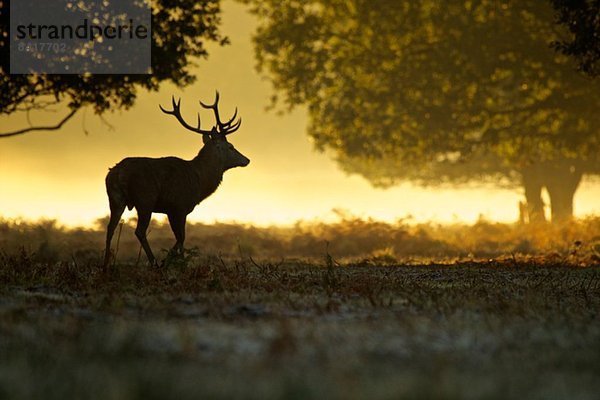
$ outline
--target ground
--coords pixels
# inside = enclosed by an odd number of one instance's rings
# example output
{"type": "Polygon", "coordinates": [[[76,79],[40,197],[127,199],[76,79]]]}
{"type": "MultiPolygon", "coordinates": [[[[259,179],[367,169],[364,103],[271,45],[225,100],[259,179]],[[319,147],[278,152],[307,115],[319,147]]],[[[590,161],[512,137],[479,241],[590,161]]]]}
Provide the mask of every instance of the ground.
{"type": "Polygon", "coordinates": [[[117,264],[105,272],[93,263],[82,265],[75,262],[42,263],[24,253],[0,258],[0,398],[25,399],[100,398],[104,399],[155,398],[294,398],[385,399],[389,398],[596,399],[600,389],[600,266],[575,266],[554,260],[519,259],[461,260],[445,264],[424,263],[417,265],[366,261],[340,264],[328,256],[323,262],[284,261],[277,263],[248,259],[224,259],[214,256],[175,261],[159,270],[139,264],[117,264]]]}

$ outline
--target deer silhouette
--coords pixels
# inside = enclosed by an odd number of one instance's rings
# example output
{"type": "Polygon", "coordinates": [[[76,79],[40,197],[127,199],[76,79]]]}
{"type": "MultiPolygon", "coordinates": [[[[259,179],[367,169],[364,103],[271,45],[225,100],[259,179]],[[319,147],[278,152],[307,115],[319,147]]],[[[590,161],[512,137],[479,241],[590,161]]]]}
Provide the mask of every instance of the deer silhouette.
{"type": "Polygon", "coordinates": [[[181,101],[172,97],[172,111],[159,106],[162,112],[175,117],[184,128],[202,135],[204,144],[197,156],[190,160],[185,160],[175,157],[154,158],[140,157],[125,158],[108,171],[106,178],[106,186],[111,214],[107,229],[104,266],[107,267],[111,259],[111,243],[114,232],[126,207],[130,210],[136,208],[138,219],[135,233],[143,248],[151,265],[158,265],[149,245],[146,234],[153,213],[166,214],[175,237],[176,241],[172,251],[183,255],[186,221],[187,217],[200,202],[216,191],[221,182],[225,171],[232,168],[248,166],[250,160],[236,150],[232,144],[227,141],[227,135],[232,134],[241,127],[241,118],[236,121],[237,107],[232,118],[224,123],[220,119],[218,107],[219,94],[217,91],[214,103],[210,105],[199,102],[202,107],[213,110],[216,122],[210,131],[201,129],[200,116],[198,112],[198,126],[194,127],[188,124],[181,115],[180,107],[181,101]]]}

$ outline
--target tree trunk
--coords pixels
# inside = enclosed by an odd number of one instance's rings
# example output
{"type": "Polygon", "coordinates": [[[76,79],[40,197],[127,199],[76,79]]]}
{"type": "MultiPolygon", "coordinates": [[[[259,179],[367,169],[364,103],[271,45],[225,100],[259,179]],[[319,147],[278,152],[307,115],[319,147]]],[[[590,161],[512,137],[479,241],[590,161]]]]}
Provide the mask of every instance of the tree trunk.
{"type": "Polygon", "coordinates": [[[539,168],[535,166],[531,166],[522,171],[522,183],[525,191],[526,203],[526,218],[522,218],[530,223],[546,222],[544,211],[544,203],[541,196],[542,189],[544,185],[541,172],[539,168]]]}
{"type": "Polygon", "coordinates": [[[583,175],[581,169],[574,165],[564,162],[560,162],[552,165],[545,169],[545,185],[549,193],[551,208],[552,222],[562,222],[573,218],[573,203],[574,195],[581,181],[583,175]]]}

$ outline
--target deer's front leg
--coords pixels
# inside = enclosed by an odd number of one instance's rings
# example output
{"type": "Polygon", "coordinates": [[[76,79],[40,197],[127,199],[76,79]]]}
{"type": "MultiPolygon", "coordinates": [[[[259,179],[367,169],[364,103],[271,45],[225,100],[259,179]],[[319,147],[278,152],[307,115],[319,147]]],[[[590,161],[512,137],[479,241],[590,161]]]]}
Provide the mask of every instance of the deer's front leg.
{"type": "Polygon", "coordinates": [[[172,250],[177,253],[183,255],[184,251],[185,232],[186,220],[187,215],[180,213],[172,213],[168,215],[168,219],[172,230],[176,238],[176,242],[172,250]]]}

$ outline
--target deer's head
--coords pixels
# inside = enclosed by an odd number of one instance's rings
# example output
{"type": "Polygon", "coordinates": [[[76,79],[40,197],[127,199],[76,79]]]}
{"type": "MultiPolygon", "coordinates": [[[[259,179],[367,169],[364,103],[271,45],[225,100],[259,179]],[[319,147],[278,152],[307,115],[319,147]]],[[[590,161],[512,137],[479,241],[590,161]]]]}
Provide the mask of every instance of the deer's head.
{"type": "Polygon", "coordinates": [[[201,129],[201,122],[199,112],[197,117],[198,121],[198,126],[194,127],[188,124],[181,115],[180,108],[181,99],[177,100],[172,96],[172,110],[166,110],[161,106],[159,106],[164,113],[175,116],[182,126],[189,130],[202,135],[203,137],[204,147],[203,152],[205,150],[217,155],[221,160],[225,170],[237,167],[246,167],[251,161],[238,151],[227,139],[227,135],[232,134],[240,128],[242,122],[241,118],[236,121],[237,113],[237,107],[234,113],[233,117],[224,123],[220,119],[218,107],[219,95],[217,91],[215,101],[211,106],[200,102],[201,106],[207,109],[212,109],[215,115],[216,123],[211,130],[205,130],[201,129]]]}

